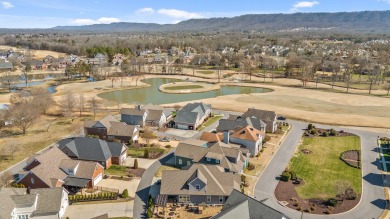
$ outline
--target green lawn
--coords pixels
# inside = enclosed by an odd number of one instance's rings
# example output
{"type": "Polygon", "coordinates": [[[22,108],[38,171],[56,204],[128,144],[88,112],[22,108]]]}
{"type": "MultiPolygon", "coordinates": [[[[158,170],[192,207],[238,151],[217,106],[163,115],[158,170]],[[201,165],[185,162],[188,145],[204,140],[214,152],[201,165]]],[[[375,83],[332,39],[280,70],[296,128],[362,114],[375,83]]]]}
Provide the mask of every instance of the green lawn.
{"type": "Polygon", "coordinates": [[[114,165],[114,164],[109,167],[111,168],[106,169],[105,172],[107,175],[126,176],[127,174],[127,169],[130,168],[126,166],[114,165]]]}
{"type": "Polygon", "coordinates": [[[326,137],[304,138],[303,141],[294,157],[290,161],[289,167],[291,171],[295,171],[298,177],[304,179],[304,184],[296,188],[296,190],[300,197],[308,199],[309,198],[320,198],[324,199],[331,198],[336,196],[336,185],[345,182],[350,184],[357,193],[361,193],[361,186],[362,177],[361,170],[349,166],[340,160],[339,157],[341,152],[352,149],[356,149],[360,150],[360,138],[356,136],[350,136],[346,137],[326,137]],[[310,154],[303,154],[300,149],[308,149],[313,152],[310,154]]]}
{"type": "Polygon", "coordinates": [[[217,115],[215,116],[214,116],[205,122],[198,130],[201,131],[215,122],[219,120],[224,116],[220,115],[217,115]]]}
{"type": "Polygon", "coordinates": [[[198,89],[203,88],[203,86],[197,85],[187,85],[185,86],[172,86],[164,88],[164,89],[169,90],[177,90],[192,89],[198,89]]]}
{"type": "Polygon", "coordinates": [[[385,160],[386,161],[390,161],[390,154],[385,153],[386,150],[381,150],[384,152],[383,156],[385,160]]]}
{"type": "Polygon", "coordinates": [[[148,149],[149,151],[149,153],[156,152],[164,153],[168,151],[162,148],[152,148],[154,147],[139,148],[129,147],[128,152],[128,156],[130,156],[134,158],[144,158],[144,153],[145,149],[148,149]]]}
{"type": "Polygon", "coordinates": [[[216,72],[212,70],[198,70],[195,72],[203,74],[213,74],[216,72]]]}

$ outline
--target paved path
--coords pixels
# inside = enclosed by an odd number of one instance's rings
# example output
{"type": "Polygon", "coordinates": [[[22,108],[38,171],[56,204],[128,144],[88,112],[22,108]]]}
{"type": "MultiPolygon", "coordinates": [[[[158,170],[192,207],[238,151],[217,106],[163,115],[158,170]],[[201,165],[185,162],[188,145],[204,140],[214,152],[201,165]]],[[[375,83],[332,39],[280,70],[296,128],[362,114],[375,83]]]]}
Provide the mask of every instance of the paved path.
{"type": "Polygon", "coordinates": [[[155,174],[158,169],[170,159],[173,157],[174,150],[173,148],[170,152],[152,164],[144,173],[138,186],[136,194],[135,193],[133,216],[134,219],[146,218],[145,214],[146,206],[151,185],[155,174]]]}
{"type": "Polygon", "coordinates": [[[113,217],[121,217],[125,216],[128,217],[132,217],[133,213],[133,205],[134,201],[130,201],[128,202],[107,203],[101,204],[88,204],[72,205],[68,206],[68,207],[63,217],[64,218],[69,217],[69,219],[84,219],[96,217],[107,213],[110,218],[113,217]]]}
{"type": "MultiPolygon", "coordinates": [[[[384,134],[370,132],[350,129],[344,129],[345,131],[353,133],[357,135],[361,138],[362,150],[362,163],[363,189],[361,201],[357,207],[348,212],[340,214],[327,216],[323,215],[303,214],[290,208],[284,207],[278,203],[274,195],[274,191],[278,183],[277,178],[286,167],[297,146],[307,124],[299,121],[289,120],[288,122],[294,126],[292,128],[273,159],[257,183],[255,189],[255,195],[257,199],[269,199],[264,203],[282,212],[292,219],[299,218],[330,219],[363,218],[367,219],[378,218],[381,214],[386,206],[383,184],[383,180],[381,172],[379,168],[378,153],[376,148],[377,138],[379,136],[383,136],[384,134]]],[[[316,124],[317,127],[325,128],[327,129],[332,127],[328,126],[316,124]]],[[[337,129],[335,126],[331,128],[337,129]]]]}

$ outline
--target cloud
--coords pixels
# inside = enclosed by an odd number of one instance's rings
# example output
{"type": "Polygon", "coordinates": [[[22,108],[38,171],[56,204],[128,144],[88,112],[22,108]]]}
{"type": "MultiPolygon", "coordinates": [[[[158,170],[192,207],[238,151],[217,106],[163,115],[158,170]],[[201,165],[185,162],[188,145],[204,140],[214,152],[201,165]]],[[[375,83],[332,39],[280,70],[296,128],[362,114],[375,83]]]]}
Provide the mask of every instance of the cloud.
{"type": "Polygon", "coordinates": [[[319,4],[321,2],[315,1],[303,1],[295,3],[291,9],[290,8],[290,12],[297,12],[299,9],[304,8],[310,8],[314,7],[314,6],[319,4]]]}
{"type": "Polygon", "coordinates": [[[12,3],[8,2],[1,2],[2,7],[5,9],[9,9],[14,7],[14,5],[12,3]]]}
{"type": "Polygon", "coordinates": [[[116,18],[102,17],[96,20],[90,19],[75,19],[70,21],[71,24],[78,25],[84,25],[101,24],[107,24],[111,23],[120,22],[120,19],[116,18]]]}
{"type": "Polygon", "coordinates": [[[204,18],[204,16],[198,13],[193,12],[189,12],[181,10],[173,9],[160,9],[156,12],[159,14],[175,18],[186,19],[200,18],[204,18]]]}
{"type": "Polygon", "coordinates": [[[150,13],[151,14],[155,12],[156,11],[152,8],[143,8],[139,9],[135,12],[138,14],[142,14],[147,13],[145,14],[150,13]]]}

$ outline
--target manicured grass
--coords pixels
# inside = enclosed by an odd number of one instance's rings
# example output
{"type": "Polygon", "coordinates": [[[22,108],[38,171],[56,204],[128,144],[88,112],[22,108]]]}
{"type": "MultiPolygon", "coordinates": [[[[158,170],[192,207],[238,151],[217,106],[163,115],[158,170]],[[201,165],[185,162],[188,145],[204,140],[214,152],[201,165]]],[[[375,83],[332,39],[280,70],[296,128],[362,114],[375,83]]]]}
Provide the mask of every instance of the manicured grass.
{"type": "Polygon", "coordinates": [[[336,197],[336,185],[343,181],[349,183],[357,193],[361,193],[361,187],[362,175],[361,170],[349,166],[340,160],[339,157],[341,152],[354,149],[360,150],[360,138],[356,136],[349,136],[347,137],[326,137],[304,138],[302,143],[299,147],[297,152],[290,162],[289,167],[290,171],[295,171],[298,177],[304,179],[304,184],[296,188],[298,195],[303,198],[320,198],[324,199],[336,197]],[[305,154],[301,152],[301,149],[308,149],[313,152],[310,154],[305,154]]]}
{"type": "Polygon", "coordinates": [[[197,85],[187,85],[185,86],[172,86],[164,88],[164,89],[169,90],[183,90],[194,89],[198,89],[203,88],[203,86],[197,85]]]}
{"type": "Polygon", "coordinates": [[[127,171],[129,167],[125,166],[115,165],[111,165],[110,168],[106,169],[105,172],[108,176],[109,175],[126,176],[127,175],[127,171]]]}
{"type": "Polygon", "coordinates": [[[381,150],[384,152],[383,156],[385,160],[386,161],[390,161],[390,155],[386,153],[385,154],[385,150],[381,150]]]}
{"type": "Polygon", "coordinates": [[[167,152],[168,151],[162,148],[152,148],[154,147],[139,148],[129,147],[128,152],[128,156],[130,156],[134,158],[144,158],[144,152],[147,148],[148,149],[150,154],[154,152],[157,152],[162,153],[162,154],[167,152]]]}
{"type": "Polygon", "coordinates": [[[208,70],[198,70],[195,72],[203,74],[214,74],[215,72],[216,71],[208,70]]]}
{"type": "Polygon", "coordinates": [[[156,177],[162,177],[162,171],[167,170],[178,170],[180,169],[172,166],[164,165],[163,165],[156,171],[155,176],[156,177]]]}
{"type": "Polygon", "coordinates": [[[201,131],[215,122],[219,120],[224,116],[220,115],[217,115],[215,116],[214,116],[205,122],[198,130],[201,131]]]}

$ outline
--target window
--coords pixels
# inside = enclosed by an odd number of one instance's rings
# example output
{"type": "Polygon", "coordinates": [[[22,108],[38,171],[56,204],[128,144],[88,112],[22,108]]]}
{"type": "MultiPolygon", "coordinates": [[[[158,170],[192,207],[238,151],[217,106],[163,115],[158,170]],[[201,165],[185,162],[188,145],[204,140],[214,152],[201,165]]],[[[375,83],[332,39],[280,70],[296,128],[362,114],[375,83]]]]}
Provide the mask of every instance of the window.
{"type": "Polygon", "coordinates": [[[206,159],[209,163],[211,160],[211,159],[207,157],[206,159]]]}
{"type": "Polygon", "coordinates": [[[187,161],[187,165],[191,165],[191,161],[187,161]]]}
{"type": "Polygon", "coordinates": [[[179,202],[190,202],[190,196],[188,195],[179,195],[179,202]]]}
{"type": "Polygon", "coordinates": [[[182,159],[178,159],[179,166],[180,165],[182,165],[182,159]]]}
{"type": "Polygon", "coordinates": [[[27,215],[18,215],[18,217],[16,218],[21,219],[29,219],[29,216],[27,215]]]}
{"type": "Polygon", "coordinates": [[[208,195],[207,198],[207,202],[210,203],[211,201],[211,196],[208,195]]]}
{"type": "Polygon", "coordinates": [[[216,159],[216,163],[219,164],[220,162],[220,160],[216,159]]]}
{"type": "Polygon", "coordinates": [[[224,199],[224,197],[223,196],[219,196],[219,202],[222,203],[223,203],[224,199]]]}
{"type": "Polygon", "coordinates": [[[35,182],[34,178],[31,178],[31,183],[34,184],[35,182]]]}
{"type": "Polygon", "coordinates": [[[195,185],[196,190],[200,190],[200,185],[198,184],[195,185]]]}

